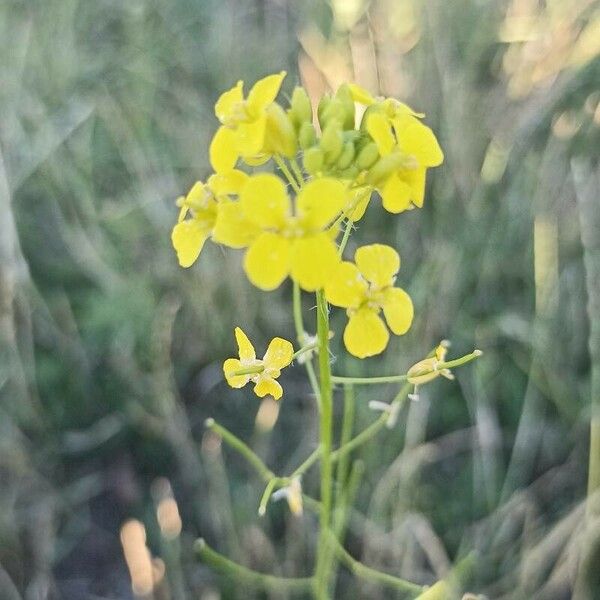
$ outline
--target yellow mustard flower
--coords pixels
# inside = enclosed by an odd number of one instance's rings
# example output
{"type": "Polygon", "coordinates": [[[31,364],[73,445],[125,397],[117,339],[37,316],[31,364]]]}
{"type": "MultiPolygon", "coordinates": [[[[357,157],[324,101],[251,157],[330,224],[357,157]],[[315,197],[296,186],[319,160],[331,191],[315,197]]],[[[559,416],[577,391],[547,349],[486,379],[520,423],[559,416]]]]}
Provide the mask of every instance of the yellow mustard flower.
{"type": "Polygon", "coordinates": [[[383,166],[386,162],[393,167],[385,172],[385,176],[376,185],[381,194],[384,208],[393,213],[398,213],[415,206],[422,207],[424,198],[426,171],[428,167],[439,166],[443,161],[443,153],[432,130],[419,121],[417,114],[404,104],[388,102],[381,111],[375,111],[367,115],[366,129],[377,145],[383,166]]]}
{"type": "Polygon", "coordinates": [[[257,360],[255,350],[242,328],[236,327],[235,333],[240,359],[230,358],[223,363],[223,371],[228,384],[234,388],[242,388],[251,380],[254,384],[254,392],[261,398],[269,394],[277,400],[281,398],[283,393],[282,386],[275,380],[280,376],[281,370],[291,363],[293,355],[293,347],[291,343],[284,339],[277,337],[271,341],[263,358],[257,360]],[[241,371],[246,371],[245,374],[237,375],[241,371]]]}
{"type": "Polygon", "coordinates": [[[217,239],[226,241],[228,245],[240,247],[249,246],[244,259],[244,269],[251,282],[262,290],[275,290],[289,274],[304,290],[314,291],[323,287],[340,260],[333,238],[335,234],[327,231],[329,225],[341,212],[347,202],[347,190],[343,183],[332,178],[315,179],[307,183],[298,194],[295,200],[295,212],[282,180],[274,175],[265,173],[250,177],[240,194],[239,210],[222,211],[219,215],[216,228],[217,239]]]}
{"type": "Polygon", "coordinates": [[[448,368],[440,369],[439,365],[445,361],[449,345],[449,341],[443,340],[436,348],[433,355],[418,362],[409,369],[407,373],[407,380],[416,386],[426,383],[440,376],[453,380],[454,376],[448,368]]]}
{"type": "Polygon", "coordinates": [[[283,71],[277,74],[270,75],[256,82],[245,99],[242,81],[238,81],[236,85],[221,95],[215,106],[215,113],[222,125],[216,132],[209,149],[211,161],[215,169],[232,169],[240,156],[249,164],[254,165],[263,163],[274,153],[280,153],[292,157],[296,150],[296,138],[293,126],[285,112],[275,101],[286,73],[283,71]]]}
{"type": "Polygon", "coordinates": [[[176,251],[179,263],[183,267],[190,267],[197,259],[206,241],[213,233],[216,224],[218,211],[222,203],[230,202],[231,197],[237,195],[249,176],[239,170],[232,170],[225,173],[217,173],[211,176],[206,183],[196,182],[186,196],[178,197],[177,204],[180,208],[178,223],[174,226],[171,236],[172,244],[176,251]]]}
{"type": "Polygon", "coordinates": [[[379,314],[382,310],[388,326],[395,335],[402,335],[409,329],[413,318],[413,305],[409,296],[403,289],[394,287],[396,275],[400,267],[400,257],[393,248],[379,243],[358,248],[355,254],[355,263],[345,261],[340,263],[325,287],[326,299],[333,305],[346,308],[349,319],[343,337],[346,348],[353,355],[359,358],[364,358],[381,353],[387,345],[389,338],[388,330],[379,314]]]}

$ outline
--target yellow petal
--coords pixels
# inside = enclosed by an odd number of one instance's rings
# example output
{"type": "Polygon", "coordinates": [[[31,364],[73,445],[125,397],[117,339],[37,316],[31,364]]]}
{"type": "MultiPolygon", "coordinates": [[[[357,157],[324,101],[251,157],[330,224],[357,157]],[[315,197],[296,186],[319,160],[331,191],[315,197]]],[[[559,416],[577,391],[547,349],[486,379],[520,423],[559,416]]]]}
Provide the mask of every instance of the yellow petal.
{"type": "Polygon", "coordinates": [[[263,229],[279,229],[284,225],[291,208],[285,185],[282,180],[275,175],[264,173],[249,178],[240,195],[241,207],[248,219],[263,229]]]}
{"type": "Polygon", "coordinates": [[[270,368],[281,369],[288,366],[291,363],[293,354],[293,347],[290,341],[277,337],[271,341],[265,354],[263,360],[266,368],[270,368]]]}
{"type": "Polygon", "coordinates": [[[349,196],[345,184],[333,178],[325,177],[312,180],[304,186],[298,195],[297,200],[298,210],[303,226],[309,229],[322,229],[338,216],[349,200],[349,196]]]}
{"type": "Polygon", "coordinates": [[[279,91],[286,72],[283,71],[277,74],[270,75],[256,82],[250,91],[246,103],[248,112],[252,115],[256,116],[274,101],[279,91]]]}
{"type": "Polygon", "coordinates": [[[389,212],[396,214],[404,211],[410,208],[411,200],[413,196],[413,191],[410,185],[394,172],[386,181],[381,192],[383,204],[384,208],[389,212]]]}
{"type": "Polygon", "coordinates": [[[394,120],[394,125],[399,148],[407,154],[414,156],[421,167],[431,167],[440,165],[443,161],[444,156],[435,135],[431,129],[410,115],[406,115],[394,120]]]}
{"type": "Polygon", "coordinates": [[[236,105],[243,101],[243,81],[238,81],[236,85],[229,90],[221,94],[215,105],[215,113],[220,122],[226,124],[232,119],[236,105]]]}
{"type": "Polygon", "coordinates": [[[254,348],[250,341],[246,335],[241,328],[237,327],[235,329],[235,335],[238,347],[239,355],[240,358],[244,363],[255,360],[256,356],[254,348]]]}
{"type": "Polygon", "coordinates": [[[375,103],[375,98],[366,90],[360,86],[356,84],[350,83],[348,85],[353,100],[358,103],[368,106],[375,103]]]}
{"type": "Polygon", "coordinates": [[[370,282],[374,284],[379,288],[389,287],[393,282],[393,279],[400,267],[400,258],[398,254],[392,247],[381,244],[373,244],[357,248],[355,255],[355,262],[361,274],[370,282]]]}
{"type": "Polygon", "coordinates": [[[207,183],[212,192],[216,197],[228,195],[238,195],[248,180],[249,176],[245,173],[236,169],[231,169],[233,170],[216,173],[210,176],[207,183]]]}
{"type": "Polygon", "coordinates": [[[250,375],[233,376],[232,374],[244,368],[238,359],[230,358],[223,363],[223,370],[226,381],[232,388],[240,388],[247,384],[251,377],[250,375]]]}
{"type": "Polygon", "coordinates": [[[411,189],[411,199],[415,206],[419,207],[419,208],[423,206],[425,191],[426,168],[423,167],[408,171],[403,175],[411,189]]]}
{"type": "Polygon", "coordinates": [[[396,141],[392,132],[388,119],[380,113],[374,112],[368,116],[367,125],[367,130],[377,145],[380,155],[383,156],[390,154],[396,144],[396,141]]]}
{"type": "Polygon", "coordinates": [[[358,307],[366,299],[367,284],[361,275],[357,267],[353,263],[344,261],[338,265],[325,285],[325,293],[327,301],[333,305],[346,308],[358,307]]]}
{"type": "Polygon", "coordinates": [[[217,206],[217,217],[215,226],[212,235],[213,241],[223,244],[232,248],[243,248],[249,246],[261,233],[260,229],[252,222],[247,219],[244,212],[241,210],[239,202],[231,201],[222,201],[217,206]]]}
{"type": "Polygon", "coordinates": [[[362,189],[358,196],[358,200],[355,198],[351,204],[351,209],[346,212],[348,218],[355,222],[359,221],[364,215],[368,206],[369,202],[371,198],[371,187],[366,191],[362,189]]]}
{"type": "Polygon", "coordinates": [[[315,291],[324,287],[340,261],[335,244],[325,232],[292,241],[292,252],[290,260],[291,270],[291,276],[299,285],[303,289],[307,291],[315,291]]]}
{"type": "Polygon", "coordinates": [[[265,139],[267,123],[267,119],[266,114],[264,114],[249,122],[240,123],[236,129],[236,138],[237,148],[240,154],[244,157],[254,157],[264,153],[265,139]]]}
{"type": "Polygon", "coordinates": [[[175,225],[172,231],[171,238],[173,246],[176,251],[180,266],[188,268],[196,261],[209,234],[204,226],[196,220],[192,219],[191,220],[183,221],[175,225]]]}
{"type": "Polygon", "coordinates": [[[388,288],[384,295],[383,310],[386,321],[392,332],[397,335],[402,335],[406,333],[410,327],[413,319],[414,311],[412,300],[408,294],[401,288],[388,288]]]}
{"type": "Polygon", "coordinates": [[[389,339],[389,335],[388,331],[380,317],[374,311],[369,308],[362,308],[350,316],[349,321],[345,329],[343,338],[347,350],[353,355],[359,358],[364,358],[380,354],[386,347],[389,339]]]}
{"type": "Polygon", "coordinates": [[[227,127],[221,126],[216,132],[211,142],[209,149],[209,159],[212,167],[216,172],[229,171],[233,169],[238,159],[237,141],[235,132],[227,127]]]}
{"type": "Polygon", "coordinates": [[[274,379],[266,377],[260,377],[257,382],[254,388],[254,391],[258,397],[263,397],[269,394],[272,395],[275,400],[279,400],[282,396],[283,390],[280,384],[274,379]]]}
{"type": "Polygon", "coordinates": [[[290,242],[285,238],[273,233],[262,233],[252,244],[245,255],[244,268],[249,280],[257,287],[266,291],[276,289],[289,274],[290,262],[290,242]]]}

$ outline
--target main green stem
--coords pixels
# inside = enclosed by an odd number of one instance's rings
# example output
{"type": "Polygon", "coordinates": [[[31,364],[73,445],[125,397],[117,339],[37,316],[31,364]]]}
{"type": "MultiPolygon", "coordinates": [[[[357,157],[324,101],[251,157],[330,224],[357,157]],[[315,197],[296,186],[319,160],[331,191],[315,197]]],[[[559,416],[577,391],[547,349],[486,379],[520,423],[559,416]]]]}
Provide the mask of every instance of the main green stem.
{"type": "Polygon", "coordinates": [[[320,404],[320,437],[321,459],[321,493],[320,528],[318,544],[315,577],[315,597],[319,600],[327,600],[330,580],[331,562],[330,557],[331,551],[330,526],[332,503],[332,463],[331,459],[332,445],[332,425],[333,405],[331,373],[329,354],[329,321],[328,308],[323,292],[319,291],[316,295],[317,305],[317,334],[319,349],[320,404]]]}

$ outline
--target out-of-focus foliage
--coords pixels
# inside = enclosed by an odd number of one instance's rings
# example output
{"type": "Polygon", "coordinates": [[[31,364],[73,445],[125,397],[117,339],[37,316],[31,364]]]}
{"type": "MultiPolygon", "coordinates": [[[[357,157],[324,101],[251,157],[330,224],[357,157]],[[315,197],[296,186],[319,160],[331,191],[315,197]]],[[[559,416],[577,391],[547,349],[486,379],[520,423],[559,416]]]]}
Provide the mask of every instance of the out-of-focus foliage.
{"type": "MultiPolygon", "coordinates": [[[[130,597],[130,581],[119,544],[119,527],[130,516],[145,521],[150,549],[166,562],[174,597],[214,597],[249,597],[191,560],[190,541],[202,534],[235,559],[257,569],[304,575],[312,562],[311,516],[296,520],[277,503],[262,520],[255,514],[262,487],[242,463],[202,429],[205,417],[214,416],[250,444],[277,473],[297,465],[313,447],[316,427],[313,401],[301,375],[286,375],[286,398],[278,410],[260,405],[250,392],[233,394],[222,381],[219,364],[234,351],[230,323],[237,322],[261,345],[273,336],[293,337],[288,286],[267,295],[250,287],[242,274],[239,255],[211,245],[191,272],[178,268],[168,234],[177,213],[173,200],[208,172],[208,140],[217,123],[211,109],[221,89],[283,69],[289,72],[286,93],[300,80],[313,96],[353,80],[374,92],[397,97],[425,112],[445,151],[446,164],[431,174],[425,209],[392,218],[373,202],[364,229],[398,249],[404,262],[398,283],[412,295],[416,311],[412,332],[391,344],[377,364],[377,372],[403,372],[443,338],[450,338],[457,353],[476,345],[486,352],[477,365],[457,373],[458,385],[436,380],[408,409],[396,430],[384,433],[360,453],[368,467],[349,533],[349,548],[365,562],[416,581],[430,582],[446,573],[458,552],[477,551],[480,558],[472,588],[495,598],[566,598],[585,486],[589,395],[588,321],[577,203],[597,172],[600,123],[599,5],[591,0],[418,2],[410,0],[195,2],[47,0],[43,2],[6,0],[0,7],[0,588],[16,598],[130,597]],[[155,518],[156,477],[169,477],[183,519],[181,581],[155,518]]],[[[359,588],[342,571],[337,589],[341,597],[388,598],[382,588],[359,588]]],[[[369,374],[371,365],[347,357],[338,339],[336,373],[369,374]]],[[[361,425],[374,419],[366,404],[374,392],[358,390],[356,412],[361,425]]],[[[372,243],[360,228],[350,244],[372,243]]],[[[376,389],[383,399],[396,390],[376,389]]]]}

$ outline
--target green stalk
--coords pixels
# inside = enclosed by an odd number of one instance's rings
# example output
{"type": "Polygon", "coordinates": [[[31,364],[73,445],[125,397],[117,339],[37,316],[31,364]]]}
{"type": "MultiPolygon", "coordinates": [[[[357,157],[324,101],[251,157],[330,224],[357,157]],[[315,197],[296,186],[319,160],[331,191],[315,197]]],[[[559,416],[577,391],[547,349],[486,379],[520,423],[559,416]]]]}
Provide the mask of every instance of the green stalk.
{"type": "MultiPolygon", "coordinates": [[[[331,379],[333,383],[360,385],[370,385],[390,383],[405,381],[409,378],[406,373],[401,375],[397,375],[377,377],[356,377],[332,376],[331,379]]],[[[436,368],[429,371],[419,372],[419,376],[427,375],[445,369],[449,369],[463,365],[481,356],[483,351],[477,349],[472,352],[459,358],[450,361],[440,362],[436,365],[436,368]]]]}
{"type": "Polygon", "coordinates": [[[238,564],[225,557],[208,546],[204,539],[200,538],[194,543],[194,549],[204,563],[212,567],[216,570],[241,582],[250,587],[276,592],[295,591],[299,592],[309,590],[312,586],[313,582],[313,578],[292,578],[278,577],[261,573],[238,564]]]}
{"type": "Polygon", "coordinates": [[[300,187],[298,183],[283,160],[279,155],[274,155],[273,157],[277,165],[284,175],[296,193],[300,193],[300,187]]]}
{"type": "MultiPolygon", "coordinates": [[[[301,303],[301,291],[298,283],[294,281],[293,284],[293,315],[297,338],[300,345],[304,345],[306,335],[303,322],[301,303]]],[[[309,359],[304,363],[309,381],[318,405],[320,406],[320,395],[319,388],[312,360],[309,359]]]]}
{"type": "Polygon", "coordinates": [[[330,527],[332,500],[332,461],[331,463],[333,401],[329,349],[329,321],[328,308],[323,292],[319,291],[316,295],[317,305],[317,333],[319,345],[319,365],[320,387],[320,437],[321,459],[321,497],[320,526],[315,575],[315,595],[318,600],[327,600],[329,596],[329,589],[331,565],[330,556],[331,552],[330,527]]]}
{"type": "Polygon", "coordinates": [[[205,421],[205,427],[218,435],[230,446],[246,458],[247,461],[252,465],[259,475],[265,482],[269,482],[271,479],[276,478],[274,474],[254,452],[240,439],[218,423],[214,419],[210,418],[205,421]]]}
{"type": "MultiPolygon", "coordinates": [[[[354,389],[352,385],[344,385],[344,409],[341,433],[339,447],[343,447],[349,442],[351,438],[354,419],[354,406],[355,400],[354,393],[354,389]]],[[[338,500],[342,496],[342,492],[346,484],[346,480],[348,475],[349,454],[345,454],[338,462],[336,470],[336,478],[337,488],[336,505],[338,500]]]]}

